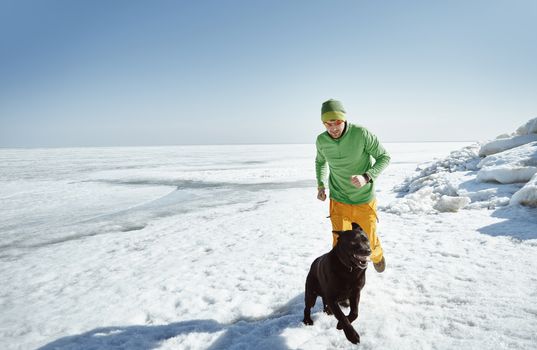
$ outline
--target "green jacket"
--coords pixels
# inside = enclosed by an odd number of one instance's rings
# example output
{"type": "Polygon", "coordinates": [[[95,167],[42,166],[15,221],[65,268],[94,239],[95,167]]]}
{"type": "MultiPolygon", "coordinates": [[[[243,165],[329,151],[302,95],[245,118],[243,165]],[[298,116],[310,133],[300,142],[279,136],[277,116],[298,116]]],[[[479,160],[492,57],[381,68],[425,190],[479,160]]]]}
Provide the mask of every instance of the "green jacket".
{"type": "Polygon", "coordinates": [[[388,165],[390,161],[390,157],[375,135],[362,126],[347,123],[346,128],[341,138],[334,139],[325,131],[317,137],[316,143],[317,153],[315,162],[317,183],[319,188],[325,188],[326,168],[327,162],[330,170],[328,184],[331,198],[339,202],[350,204],[360,204],[367,203],[374,199],[374,181],[378,176],[388,165]],[[351,184],[351,175],[360,175],[365,173],[370,177],[371,181],[359,189],[351,184]]]}

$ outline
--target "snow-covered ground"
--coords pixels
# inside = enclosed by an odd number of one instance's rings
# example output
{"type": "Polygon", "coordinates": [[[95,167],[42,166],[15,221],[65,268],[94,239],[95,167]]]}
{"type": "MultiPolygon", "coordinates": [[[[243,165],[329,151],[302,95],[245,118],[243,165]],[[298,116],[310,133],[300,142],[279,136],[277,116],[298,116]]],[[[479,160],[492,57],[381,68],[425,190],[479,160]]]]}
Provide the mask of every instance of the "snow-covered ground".
{"type": "MultiPolygon", "coordinates": [[[[322,314],[320,299],[313,311],[314,327],[302,325],[304,282],[311,260],[332,248],[327,202],[316,201],[312,145],[268,145],[260,146],[215,146],[193,147],[0,150],[0,349],[355,349],[337,329],[335,317],[322,314]]],[[[377,182],[380,221],[379,232],[387,258],[387,269],[382,275],[369,268],[355,327],[361,335],[361,349],[533,349],[537,348],[537,209],[508,201],[525,183],[504,184],[476,182],[478,170],[462,168],[471,162],[475,146],[465,143],[386,144],[393,161],[377,182]],[[463,166],[456,168],[455,151],[467,154],[463,166]],[[417,164],[428,162],[415,173],[417,164]]],[[[488,160],[487,166],[500,166],[520,156],[514,153],[488,160]]],[[[520,145],[529,149],[535,146],[529,141],[520,145]]]]}

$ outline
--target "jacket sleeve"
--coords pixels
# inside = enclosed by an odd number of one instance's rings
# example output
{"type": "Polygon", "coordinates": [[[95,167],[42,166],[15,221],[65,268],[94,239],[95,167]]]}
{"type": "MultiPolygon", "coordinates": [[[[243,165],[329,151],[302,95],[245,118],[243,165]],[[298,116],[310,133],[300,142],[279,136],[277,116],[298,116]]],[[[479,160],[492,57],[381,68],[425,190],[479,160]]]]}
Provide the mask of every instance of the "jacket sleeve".
{"type": "Polygon", "coordinates": [[[370,180],[375,180],[385,168],[389,165],[391,157],[390,156],[381,144],[376,136],[364,128],[365,147],[364,147],[366,152],[375,159],[375,164],[365,173],[372,179],[370,180]]]}
{"type": "Polygon", "coordinates": [[[326,178],[326,160],[322,153],[320,148],[319,141],[317,141],[316,144],[316,149],[317,151],[315,161],[316,179],[318,188],[325,188],[324,181],[326,178]]]}

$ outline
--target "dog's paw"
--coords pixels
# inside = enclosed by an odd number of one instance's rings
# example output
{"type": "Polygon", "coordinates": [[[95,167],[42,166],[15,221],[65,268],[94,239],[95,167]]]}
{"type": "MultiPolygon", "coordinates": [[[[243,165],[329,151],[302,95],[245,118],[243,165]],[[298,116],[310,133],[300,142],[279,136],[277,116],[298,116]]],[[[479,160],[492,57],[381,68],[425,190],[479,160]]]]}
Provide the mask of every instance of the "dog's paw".
{"type": "Polygon", "coordinates": [[[304,324],[310,326],[314,324],[312,319],[310,318],[304,318],[303,321],[304,324]]]}
{"type": "Polygon", "coordinates": [[[349,328],[344,330],[346,337],[351,343],[355,344],[360,343],[360,339],[359,335],[353,327],[351,327],[349,328]]]}
{"type": "Polygon", "coordinates": [[[343,328],[343,326],[341,322],[339,320],[336,327],[338,330],[342,330],[343,328]]]}

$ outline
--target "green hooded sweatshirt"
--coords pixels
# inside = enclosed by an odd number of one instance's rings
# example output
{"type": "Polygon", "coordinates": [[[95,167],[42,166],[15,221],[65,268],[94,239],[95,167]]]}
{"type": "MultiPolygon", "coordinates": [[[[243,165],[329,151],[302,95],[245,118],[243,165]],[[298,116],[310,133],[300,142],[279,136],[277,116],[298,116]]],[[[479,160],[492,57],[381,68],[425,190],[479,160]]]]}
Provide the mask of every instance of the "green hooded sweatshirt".
{"type": "Polygon", "coordinates": [[[334,139],[325,131],[317,137],[316,143],[317,153],[315,162],[317,183],[319,188],[325,188],[326,170],[326,162],[330,169],[328,184],[331,199],[348,204],[361,204],[370,202],[375,198],[374,191],[374,181],[378,176],[388,165],[390,161],[390,157],[375,135],[362,126],[351,124],[347,122],[346,129],[340,138],[334,139]],[[371,181],[361,188],[356,188],[351,182],[351,176],[367,174],[371,181]]]}

